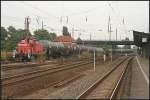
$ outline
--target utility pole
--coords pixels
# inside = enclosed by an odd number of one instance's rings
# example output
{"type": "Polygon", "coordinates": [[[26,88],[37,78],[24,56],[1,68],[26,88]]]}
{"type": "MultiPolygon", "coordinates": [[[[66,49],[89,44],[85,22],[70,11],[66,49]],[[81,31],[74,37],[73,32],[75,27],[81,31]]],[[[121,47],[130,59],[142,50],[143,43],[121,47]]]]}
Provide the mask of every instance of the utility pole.
{"type": "Polygon", "coordinates": [[[24,22],[25,26],[25,31],[27,28],[27,18],[25,18],[25,24],[24,22]]]}
{"type": "Polygon", "coordinates": [[[109,17],[108,24],[108,28],[109,40],[109,42],[111,38],[110,35],[110,15],[109,17]]]}
{"type": "Polygon", "coordinates": [[[117,27],[116,29],[116,42],[117,40],[117,27]]]}
{"type": "Polygon", "coordinates": [[[29,23],[30,19],[29,16],[25,18],[25,29],[27,33],[27,38],[29,35],[29,27],[30,21],[29,23]]]}
{"type": "Polygon", "coordinates": [[[74,36],[74,26],[73,24],[72,33],[72,39],[74,36]]]}
{"type": "MultiPolygon", "coordinates": [[[[109,41],[111,41],[111,26],[110,17],[109,15],[108,26],[109,37],[109,41]]],[[[111,63],[112,61],[112,45],[111,47],[111,63]]]]}
{"type": "MultiPolygon", "coordinates": [[[[110,25],[110,42],[111,40],[111,23],[110,25]]],[[[112,61],[112,44],[111,46],[111,63],[112,61]]]]}
{"type": "Polygon", "coordinates": [[[65,17],[67,18],[66,22],[68,25],[68,16],[65,17]]]}
{"type": "Polygon", "coordinates": [[[90,35],[90,42],[91,40],[91,33],[90,35]]]}
{"type": "MultiPolygon", "coordinates": [[[[111,20],[109,15],[108,25],[108,29],[109,37],[109,41],[111,41],[111,20]]],[[[111,63],[112,61],[112,45],[111,47],[111,63]]]]}
{"type": "Polygon", "coordinates": [[[43,19],[42,21],[42,31],[43,29],[43,19]]]}
{"type": "Polygon", "coordinates": [[[110,29],[109,33],[110,31],[109,35],[110,33],[109,37],[109,41],[111,41],[111,23],[110,25],[110,29]]]}
{"type": "Polygon", "coordinates": [[[120,37],[120,42],[121,40],[121,35],[120,37]]]}
{"type": "Polygon", "coordinates": [[[37,23],[37,29],[39,29],[39,23],[40,17],[38,15],[36,19],[37,23]]]}
{"type": "Polygon", "coordinates": [[[94,73],[95,71],[95,48],[94,50],[94,73]]]}

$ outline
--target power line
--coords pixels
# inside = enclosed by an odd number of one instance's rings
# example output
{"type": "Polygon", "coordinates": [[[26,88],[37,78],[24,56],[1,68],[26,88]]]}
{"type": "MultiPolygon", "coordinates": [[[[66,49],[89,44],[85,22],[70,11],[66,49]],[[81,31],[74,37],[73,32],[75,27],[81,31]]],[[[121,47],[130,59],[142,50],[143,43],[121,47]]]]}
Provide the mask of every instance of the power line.
{"type": "MultiPolygon", "coordinates": [[[[25,1],[20,1],[20,3],[22,3],[24,5],[34,9],[40,12],[41,13],[46,13],[48,16],[47,12],[44,11],[38,8],[24,2],[25,1]]],[[[40,16],[36,14],[35,14],[33,10],[32,13],[34,16],[40,16]]],[[[49,20],[48,18],[44,17],[42,17],[48,19],[49,20]]],[[[52,14],[51,16],[53,16],[52,14]]],[[[50,16],[50,15],[49,14],[49,16],[50,16]]],[[[15,17],[14,16],[14,18],[15,18],[15,17]]],[[[52,20],[50,20],[50,21],[51,21],[52,20]]]]}
{"type": "Polygon", "coordinates": [[[120,10],[119,9],[117,4],[116,6],[117,11],[118,10],[119,17],[121,18],[120,10]]]}
{"type": "MultiPolygon", "coordinates": [[[[48,15],[48,16],[53,16],[54,18],[59,19],[59,17],[53,15],[48,13],[48,12],[46,12],[36,7],[31,5],[23,1],[22,2],[19,2],[29,7],[35,9],[38,11],[42,13],[45,13],[46,15],[48,15]]],[[[83,13],[85,12],[85,13],[87,13],[93,10],[98,7],[92,8],[92,9],[87,10],[81,13],[83,13]]],[[[76,27],[73,24],[70,23],[69,20],[67,24],[69,24],[69,22],[72,27],[76,27]]],[[[31,23],[32,25],[35,25],[35,24],[31,23]]],[[[36,15],[34,14],[35,16],[37,16],[37,14],[36,15]]],[[[16,17],[16,19],[19,19],[16,17]]],[[[68,21],[68,18],[67,18],[68,21]]],[[[12,17],[12,16],[11,16],[12,17]]],[[[18,20],[17,21],[18,21],[18,20]]]]}
{"type": "Polygon", "coordinates": [[[51,16],[55,18],[59,19],[59,17],[53,15],[43,10],[39,9],[39,8],[29,4],[24,2],[25,1],[20,1],[21,3],[36,10],[42,13],[44,13],[49,16],[51,16]]]}
{"type": "MultiPolygon", "coordinates": [[[[43,12],[50,16],[48,13],[42,10],[38,9],[38,8],[28,4],[22,1],[23,2],[19,2],[29,7],[31,7],[37,10],[38,10],[38,11],[43,13],[43,12]]],[[[10,18],[14,18],[19,19],[18,17],[7,16],[10,18]]],[[[36,25],[34,24],[32,23],[32,25],[36,25]]],[[[33,14],[36,16],[38,15],[33,14]]],[[[22,20],[21,18],[20,20],[22,20]]],[[[51,14],[51,16],[52,16],[52,15],[51,14]]],[[[56,19],[56,16],[55,17],[56,19]]],[[[44,18],[45,18],[45,17],[44,16],[44,18]]],[[[58,18],[58,17],[57,16],[57,18],[58,18]]],[[[49,19],[48,18],[48,20],[49,20],[49,19]]],[[[18,20],[17,19],[17,21],[18,21],[18,20]]]]}
{"type": "MultiPolygon", "coordinates": [[[[21,23],[25,22],[23,20],[23,18],[16,17],[12,16],[4,15],[5,17],[2,18],[6,18],[6,17],[11,20],[8,21],[12,20],[10,21],[15,21],[16,23],[16,21],[21,23]]],[[[31,23],[33,25],[37,25],[32,23],[31,23]]]]}
{"type": "MultiPolygon", "coordinates": [[[[4,15],[5,17],[2,18],[6,18],[6,17],[9,18],[10,20],[7,19],[7,21],[13,22],[12,23],[18,23],[18,22],[21,23],[22,25],[19,25],[19,24],[18,25],[16,24],[18,27],[22,27],[23,28],[24,25],[23,25],[24,22],[22,18],[19,18],[20,17],[8,16],[8,15],[4,15]],[[20,19],[18,20],[18,19],[20,19]]],[[[37,28],[34,28],[37,25],[32,23],[32,22],[31,25],[34,25],[34,26],[30,27],[32,29],[32,31],[36,30],[37,28]],[[35,29],[33,30],[33,29],[35,29]]],[[[56,30],[58,29],[50,28],[56,30]]],[[[47,27],[46,27],[47,28],[47,27]]]]}
{"type": "MultiPolygon", "coordinates": [[[[26,3],[22,1],[20,2],[27,6],[37,10],[40,12],[47,14],[47,15],[55,17],[56,19],[60,19],[60,17],[55,16],[51,14],[49,14],[46,12],[38,8],[26,3]]],[[[80,14],[80,13],[84,14],[82,13],[88,13],[94,10],[96,10],[94,9],[98,7],[96,7],[91,9],[78,13],[80,14]]],[[[67,24],[69,24],[68,19],[68,15],[67,18],[67,24]]],[[[71,27],[72,26],[74,25],[70,23],[71,27]]],[[[70,16],[70,15],[69,14],[69,16],[70,16]]],[[[71,16],[72,16],[72,15],[71,14],[71,16]]],[[[62,17],[61,16],[61,18],[62,18],[62,17]]]]}
{"type": "Polygon", "coordinates": [[[100,8],[98,7],[100,6],[89,9],[88,10],[76,13],[72,13],[68,15],[71,16],[79,15],[91,12],[98,8],[100,8]]]}
{"type": "MultiPolygon", "coordinates": [[[[40,12],[47,14],[48,16],[52,16],[57,19],[61,18],[56,16],[55,16],[51,14],[49,14],[46,12],[38,8],[26,3],[22,1],[20,2],[23,3],[25,5],[35,9],[39,11],[40,12]]],[[[72,23],[71,25],[73,26],[72,23]]]]}
{"type": "Polygon", "coordinates": [[[122,19],[120,15],[120,11],[119,13],[119,17],[112,6],[112,4],[107,1],[109,7],[112,9],[113,13],[116,17],[117,18],[118,18],[120,19],[120,21],[117,19],[117,21],[118,21],[121,26],[122,24],[121,25],[122,22],[121,21],[122,19]]]}
{"type": "Polygon", "coordinates": [[[108,2],[107,2],[109,6],[112,10],[115,16],[117,17],[117,15],[120,20],[121,21],[118,21],[120,25],[122,25],[123,26],[126,37],[127,37],[127,30],[125,22],[125,19],[121,17],[119,9],[117,8],[119,12],[119,16],[116,14],[114,9],[110,3],[108,2]]]}
{"type": "Polygon", "coordinates": [[[23,20],[22,18],[11,16],[2,14],[1,18],[6,18],[6,17],[10,19],[23,20]],[[5,17],[2,17],[3,16],[5,17]]]}

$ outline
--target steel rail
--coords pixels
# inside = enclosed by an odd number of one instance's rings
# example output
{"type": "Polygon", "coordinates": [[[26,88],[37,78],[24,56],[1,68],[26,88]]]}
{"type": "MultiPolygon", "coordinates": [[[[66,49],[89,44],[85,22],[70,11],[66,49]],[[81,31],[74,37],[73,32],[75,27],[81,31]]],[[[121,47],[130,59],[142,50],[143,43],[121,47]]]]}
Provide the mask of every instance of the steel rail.
{"type": "Polygon", "coordinates": [[[113,90],[109,99],[111,100],[114,99],[117,94],[120,87],[122,81],[124,77],[127,70],[128,67],[129,69],[129,64],[133,58],[129,59],[129,60],[127,64],[120,77],[114,89],[113,90]]]}
{"type": "MultiPolygon", "coordinates": [[[[42,72],[54,69],[63,68],[61,67],[71,66],[73,64],[74,65],[75,64],[79,64],[85,61],[81,61],[79,62],[71,63],[64,65],[59,66],[59,63],[58,65],[55,65],[60,67],[55,67],[44,69],[42,69],[37,71],[27,72],[29,73],[17,74],[12,76],[1,78],[3,80],[9,79],[15,77],[23,76],[35,73],[42,72]]],[[[40,65],[43,66],[49,66],[47,65],[40,65]]]]}
{"type": "Polygon", "coordinates": [[[117,68],[125,61],[129,58],[130,60],[129,56],[128,58],[126,58],[120,61],[114,68],[107,72],[104,76],[100,78],[95,82],[88,88],[76,97],[76,99],[80,99],[87,95],[90,91],[91,91],[101,82],[106,78],[117,68]]]}
{"type": "MultiPolygon", "coordinates": [[[[71,67],[67,67],[66,65],[65,69],[63,65],[63,67],[55,68],[53,68],[57,70],[52,71],[51,69],[51,72],[46,72],[50,70],[45,71],[41,71],[44,72],[42,74],[37,72],[35,73],[31,73],[29,76],[28,74],[25,76],[26,75],[22,75],[18,78],[20,78],[24,77],[24,78],[24,79],[16,80],[12,82],[10,81],[9,83],[9,80],[11,80],[11,78],[6,79],[8,80],[4,79],[3,79],[2,85],[8,85],[9,84],[18,82],[31,79],[45,75],[55,73],[61,71],[75,68],[80,67],[82,66],[80,65],[86,65],[91,63],[94,61],[91,61],[89,62],[84,63],[86,62],[82,63],[84,62],[81,63],[75,64],[72,66],[70,64],[71,67]],[[28,77],[30,78],[25,78],[25,77],[28,77]],[[4,81],[7,83],[3,83],[4,81]],[[8,82],[6,82],[7,80],[8,82]],[[41,74],[41,75],[40,76],[40,74],[41,74]]],[[[17,77],[12,77],[15,78],[17,77]]],[[[69,66],[69,65],[68,65],[68,66],[69,66]]]]}
{"type": "MultiPolygon", "coordinates": [[[[62,65],[58,67],[54,67],[45,69],[40,69],[42,70],[27,72],[29,73],[17,74],[12,76],[1,78],[2,80],[11,79],[9,78],[19,77],[23,76],[37,73],[41,72],[45,72],[46,71],[60,68],[65,67],[72,65],[72,64],[68,64],[66,65],[62,65]]],[[[73,65],[75,64],[79,64],[83,62],[79,62],[77,63],[73,63],[73,65]]],[[[46,66],[48,65],[43,65],[46,66]]]]}
{"type": "MultiPolygon", "coordinates": [[[[22,64],[17,65],[19,64],[15,65],[2,65],[1,67],[3,71],[13,70],[14,69],[18,69],[22,68],[29,67],[41,66],[51,64],[53,64],[60,65],[55,62],[47,62],[45,63],[41,64],[43,63],[40,64],[36,63],[26,64],[20,65],[22,64]]],[[[88,58],[82,58],[85,59],[90,59],[88,58]]],[[[80,60],[76,60],[74,61],[78,61],[80,60]]]]}
{"type": "Polygon", "coordinates": [[[24,68],[28,68],[28,67],[32,68],[30,67],[42,66],[52,64],[57,65],[59,64],[57,64],[53,62],[54,63],[48,62],[50,63],[45,63],[41,64],[43,63],[39,64],[26,64],[22,65],[18,66],[20,65],[14,66],[16,65],[12,66],[2,67],[3,72],[4,71],[13,70],[24,68]]]}

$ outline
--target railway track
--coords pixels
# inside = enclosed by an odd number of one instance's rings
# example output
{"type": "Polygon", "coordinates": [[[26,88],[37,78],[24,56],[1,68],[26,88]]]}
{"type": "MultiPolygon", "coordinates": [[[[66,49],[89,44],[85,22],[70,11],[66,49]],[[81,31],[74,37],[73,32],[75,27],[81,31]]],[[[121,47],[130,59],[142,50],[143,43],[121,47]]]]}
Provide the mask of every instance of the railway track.
{"type": "Polygon", "coordinates": [[[7,85],[18,82],[23,81],[27,81],[27,80],[42,76],[43,75],[54,73],[56,73],[56,72],[70,69],[80,67],[80,66],[89,64],[93,62],[94,61],[90,61],[84,62],[86,61],[79,61],[81,62],[77,62],[70,64],[64,65],[57,67],[59,66],[56,67],[44,69],[31,72],[21,74],[5,77],[4,77],[0,80],[2,80],[2,85],[7,85]]]}
{"type": "Polygon", "coordinates": [[[63,64],[62,65],[55,63],[57,64],[54,63],[50,64],[52,63],[48,64],[44,64],[36,66],[32,66],[28,67],[30,66],[25,67],[12,70],[8,70],[2,71],[2,77],[5,77],[3,78],[7,77],[12,76],[10,77],[14,76],[21,75],[23,76],[27,74],[28,73],[30,73],[42,70],[55,69],[58,67],[59,69],[61,65],[63,67],[64,66],[69,66],[73,64],[71,63],[80,63],[85,61],[89,61],[92,59],[90,58],[85,58],[87,59],[83,59],[80,61],[70,62],[66,64],[65,63],[63,64]]]}
{"type": "MultiPolygon", "coordinates": [[[[10,70],[23,68],[30,67],[30,68],[33,67],[45,65],[51,64],[60,65],[56,63],[58,62],[54,61],[49,61],[45,63],[29,63],[31,64],[22,63],[8,64],[2,65],[1,68],[3,71],[7,71],[10,70]]],[[[89,58],[84,58],[80,60],[86,60],[87,59],[88,61],[89,58]]],[[[80,61],[78,58],[77,60],[73,60],[76,61],[80,61]]]]}
{"type": "Polygon", "coordinates": [[[75,79],[79,78],[80,76],[79,77],[75,77],[73,78],[72,76],[75,76],[75,73],[69,75],[69,74],[71,70],[71,73],[75,71],[73,70],[80,70],[85,68],[82,66],[85,66],[92,63],[94,61],[90,61],[82,62],[81,60],[81,62],[65,65],[60,66],[55,68],[44,70],[34,71],[36,72],[31,73],[14,76],[2,78],[1,80],[2,80],[3,91],[2,96],[8,98],[12,98],[20,96],[23,96],[30,93],[41,89],[44,88],[52,86],[52,88],[54,84],[59,84],[57,83],[64,81],[62,85],[63,85],[74,80],[75,79]],[[72,78],[70,81],[71,76],[72,78]],[[59,76],[61,74],[62,76],[59,76]],[[59,77],[57,77],[58,75],[59,77]],[[65,73],[66,72],[68,73],[65,73]]]}
{"type": "Polygon", "coordinates": [[[1,68],[3,71],[7,71],[10,70],[23,68],[28,67],[34,67],[44,65],[52,64],[56,64],[56,62],[48,62],[44,63],[29,63],[31,64],[24,63],[20,63],[8,65],[2,65],[1,68]]]}
{"type": "Polygon", "coordinates": [[[59,82],[57,82],[56,85],[55,83],[53,87],[57,88],[67,85],[71,82],[74,81],[79,78],[85,76],[85,74],[78,74],[80,75],[76,75],[68,79],[63,80],[59,82]]]}
{"type": "Polygon", "coordinates": [[[132,57],[131,57],[129,58],[128,58],[122,61],[116,66],[106,73],[105,73],[103,77],[101,77],[87,89],[77,96],[76,99],[114,99],[117,94],[119,88],[121,84],[121,82],[123,78],[128,67],[128,65],[132,59],[132,57]]]}

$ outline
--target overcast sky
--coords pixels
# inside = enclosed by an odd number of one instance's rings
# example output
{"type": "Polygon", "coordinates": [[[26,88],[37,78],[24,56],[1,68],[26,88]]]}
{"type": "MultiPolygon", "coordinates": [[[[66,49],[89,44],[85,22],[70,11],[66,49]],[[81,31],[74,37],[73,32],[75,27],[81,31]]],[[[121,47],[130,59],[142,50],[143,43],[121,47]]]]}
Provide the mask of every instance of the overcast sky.
{"type": "Polygon", "coordinates": [[[62,26],[65,25],[68,27],[70,33],[72,34],[72,28],[79,31],[74,31],[73,37],[76,39],[76,38],[80,36],[82,40],[83,39],[90,39],[90,33],[93,40],[102,40],[109,39],[109,36],[107,31],[108,29],[108,21],[109,15],[111,19],[112,33],[112,40],[116,40],[116,27],[118,31],[117,38],[118,40],[123,39],[128,36],[131,41],[133,39],[132,32],[128,30],[134,30],[148,33],[149,31],[149,2],[147,1],[1,1],[1,26],[7,27],[11,25],[18,29],[19,28],[25,29],[24,28],[24,23],[25,17],[29,16],[31,19],[30,26],[30,30],[33,35],[33,31],[41,28],[42,19],[43,21],[45,26],[43,27],[46,29],[50,32],[56,32],[58,36],[59,35],[62,35],[62,26]],[[65,16],[68,16],[68,24],[67,21],[67,17],[65,16]],[[124,20],[124,25],[123,22],[123,18],[124,20]],[[61,23],[61,19],[62,17],[62,21],[61,23]],[[87,22],[86,20],[87,17],[87,22]],[[97,31],[100,30],[102,31],[97,31]]]}

